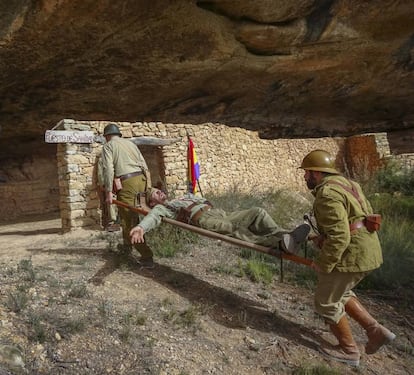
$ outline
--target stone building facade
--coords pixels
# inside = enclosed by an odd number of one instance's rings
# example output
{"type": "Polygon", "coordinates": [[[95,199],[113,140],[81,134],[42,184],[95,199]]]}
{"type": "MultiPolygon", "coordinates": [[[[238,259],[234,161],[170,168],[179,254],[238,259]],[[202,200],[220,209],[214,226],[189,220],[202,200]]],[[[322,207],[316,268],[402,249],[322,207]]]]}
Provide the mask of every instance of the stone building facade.
{"type": "MultiPolygon", "coordinates": [[[[345,174],[354,177],[377,169],[390,154],[386,133],[379,133],[343,138],[281,139],[269,140],[261,139],[256,132],[245,129],[210,123],[194,125],[186,124],[168,124],[156,122],[140,123],[116,122],[125,138],[154,137],[161,139],[175,139],[175,142],[164,146],[139,146],[149,166],[154,184],[163,185],[171,195],[180,195],[187,191],[187,137],[191,136],[195,146],[201,169],[200,186],[203,193],[213,192],[218,193],[233,189],[241,192],[252,193],[281,189],[300,191],[306,191],[302,172],[298,167],[304,155],[315,149],[324,149],[335,155],[338,166],[345,174]]],[[[35,185],[19,184],[24,190],[25,207],[32,207],[38,212],[44,208],[43,212],[58,206],[63,230],[66,231],[82,227],[99,227],[101,220],[101,210],[96,178],[96,162],[102,148],[103,130],[108,121],[77,121],[65,119],[61,121],[61,128],[67,130],[92,131],[95,136],[95,143],[57,143],[56,159],[49,159],[49,165],[57,165],[57,179],[51,176],[51,171],[35,185]],[[33,192],[41,192],[35,196],[33,192]]],[[[0,184],[0,193],[6,198],[16,193],[16,186],[0,184]]],[[[14,207],[8,207],[10,213],[14,207]]]]}
{"type": "MultiPolygon", "coordinates": [[[[139,147],[148,163],[154,184],[162,184],[173,195],[181,195],[187,191],[187,137],[191,135],[201,166],[200,186],[203,193],[215,192],[219,193],[231,189],[236,189],[241,192],[252,193],[280,189],[305,190],[302,171],[298,169],[303,156],[313,149],[322,148],[337,156],[337,162],[341,169],[345,170],[346,163],[357,162],[345,159],[347,143],[345,138],[289,139],[266,140],[260,139],[257,133],[240,128],[229,127],[221,124],[202,124],[198,125],[153,123],[131,123],[117,122],[124,137],[129,138],[151,136],[161,138],[179,138],[178,142],[162,147],[139,147]]],[[[60,197],[60,210],[63,230],[100,224],[99,196],[96,188],[95,171],[96,158],[101,151],[102,145],[98,143],[88,144],[70,144],[64,143],[59,145],[57,154],[60,197]]],[[[79,130],[87,128],[91,130],[97,135],[101,135],[108,122],[87,122],[67,120],[63,124],[66,129],[79,130]]],[[[366,143],[360,147],[366,152],[367,148],[366,143]]],[[[371,151],[377,157],[375,145],[371,151]]]]}

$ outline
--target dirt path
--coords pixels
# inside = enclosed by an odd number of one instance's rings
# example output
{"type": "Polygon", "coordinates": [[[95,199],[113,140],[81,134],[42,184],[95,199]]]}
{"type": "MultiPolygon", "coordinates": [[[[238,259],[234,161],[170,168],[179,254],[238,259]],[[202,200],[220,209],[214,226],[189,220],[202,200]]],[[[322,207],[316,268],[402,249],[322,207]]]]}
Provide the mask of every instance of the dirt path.
{"type": "MultiPolygon", "coordinates": [[[[250,281],[247,277],[223,272],[224,266],[236,266],[241,261],[235,247],[208,239],[202,239],[186,253],[172,258],[158,259],[154,270],[139,270],[133,257],[124,257],[108,251],[108,238],[104,238],[101,232],[84,230],[61,235],[59,219],[54,219],[4,225],[0,226],[1,281],[0,302],[0,344],[19,348],[25,364],[25,370],[15,365],[13,373],[44,374],[232,374],[237,375],[290,374],[319,366],[329,367],[339,374],[363,373],[370,374],[414,374],[412,305],[402,307],[397,299],[382,300],[365,295],[361,297],[375,315],[397,333],[398,340],[371,357],[364,354],[358,370],[327,361],[318,355],[317,348],[321,334],[327,335],[326,327],[312,312],[312,291],[276,280],[268,286],[250,281]]],[[[357,326],[352,327],[362,348],[365,339],[363,333],[357,326]]],[[[7,368],[6,358],[0,356],[4,362],[0,374],[7,368]]]]}

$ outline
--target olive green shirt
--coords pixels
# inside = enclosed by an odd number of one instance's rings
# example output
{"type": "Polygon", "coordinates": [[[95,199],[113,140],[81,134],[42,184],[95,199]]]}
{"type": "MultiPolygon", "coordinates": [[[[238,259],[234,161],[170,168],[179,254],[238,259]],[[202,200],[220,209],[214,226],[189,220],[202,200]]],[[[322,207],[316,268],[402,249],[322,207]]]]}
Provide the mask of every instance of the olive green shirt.
{"type": "Polygon", "coordinates": [[[352,182],[357,190],[362,203],[363,208],[354,195],[338,185],[329,183],[331,181],[336,181],[351,188],[352,186],[349,180],[341,176],[335,175],[327,175],[315,189],[314,213],[319,231],[325,238],[323,245],[316,262],[322,271],[328,273],[335,269],[341,272],[364,272],[378,268],[383,261],[380,243],[376,232],[371,233],[364,227],[357,229],[352,235],[349,225],[363,220],[367,214],[373,213],[372,208],[357,182],[352,182]]]}
{"type": "Polygon", "coordinates": [[[106,191],[112,191],[113,183],[114,178],[130,173],[141,171],[148,176],[148,168],[146,162],[138,148],[134,143],[129,140],[116,136],[103,146],[102,153],[103,176],[104,184],[106,191]]]}
{"type": "Polygon", "coordinates": [[[178,212],[180,208],[186,208],[195,203],[197,203],[191,209],[191,217],[204,206],[205,206],[207,201],[205,198],[196,196],[192,194],[188,193],[181,198],[171,200],[165,203],[165,205],[159,204],[155,205],[149,213],[140,221],[139,226],[143,228],[145,233],[146,233],[160,225],[163,217],[171,218],[172,219],[176,219],[178,212]]]}

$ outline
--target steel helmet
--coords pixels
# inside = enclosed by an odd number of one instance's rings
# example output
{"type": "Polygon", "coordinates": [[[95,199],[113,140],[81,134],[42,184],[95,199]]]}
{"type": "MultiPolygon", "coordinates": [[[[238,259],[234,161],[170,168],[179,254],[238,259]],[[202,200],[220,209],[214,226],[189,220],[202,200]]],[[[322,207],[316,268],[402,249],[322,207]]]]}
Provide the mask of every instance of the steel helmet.
{"type": "Polygon", "coordinates": [[[113,123],[111,123],[105,126],[103,135],[105,136],[110,135],[115,135],[122,136],[122,134],[119,129],[117,125],[113,123]]]}
{"type": "Polygon", "coordinates": [[[340,174],[335,167],[335,161],[333,157],[327,152],[323,150],[314,150],[306,155],[303,160],[301,165],[299,168],[306,170],[318,171],[323,172],[334,174],[340,174]]]}

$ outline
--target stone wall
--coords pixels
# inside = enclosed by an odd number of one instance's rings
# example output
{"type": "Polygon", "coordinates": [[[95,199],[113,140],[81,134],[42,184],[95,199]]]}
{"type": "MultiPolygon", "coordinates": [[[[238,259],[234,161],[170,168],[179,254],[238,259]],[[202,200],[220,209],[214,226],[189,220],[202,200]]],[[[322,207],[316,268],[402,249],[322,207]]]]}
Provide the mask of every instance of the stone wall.
{"type": "Polygon", "coordinates": [[[399,162],[401,166],[407,169],[414,169],[414,154],[412,153],[407,153],[405,154],[395,155],[394,154],[393,159],[399,162]]]}
{"type": "MultiPolygon", "coordinates": [[[[389,157],[394,157],[407,167],[414,168],[414,154],[391,155],[386,133],[367,134],[345,138],[284,139],[268,140],[260,139],[257,132],[210,123],[196,125],[182,124],[166,124],[157,122],[143,123],[117,122],[125,138],[148,136],[164,139],[178,138],[179,141],[163,147],[139,146],[149,166],[154,184],[163,185],[171,195],[180,195],[187,191],[187,135],[192,137],[200,163],[201,172],[200,185],[203,193],[218,192],[234,189],[244,192],[253,192],[284,188],[299,191],[306,191],[302,171],[297,169],[302,159],[309,151],[320,148],[325,149],[336,156],[336,161],[340,170],[349,176],[359,178],[368,176],[389,157]]],[[[8,170],[0,168],[0,176],[6,174],[8,181],[0,183],[1,217],[9,219],[35,213],[40,214],[55,211],[60,213],[64,230],[82,227],[99,227],[101,222],[101,206],[96,181],[96,162],[103,143],[95,142],[91,144],[58,144],[56,157],[50,157],[50,152],[57,146],[48,144],[47,149],[20,162],[10,161],[8,170]]],[[[62,125],[65,130],[92,130],[99,139],[107,122],[63,120],[62,125]]]]}
{"type": "Polygon", "coordinates": [[[0,167],[0,222],[8,222],[16,218],[31,215],[41,215],[59,211],[59,192],[57,176],[57,165],[55,152],[53,147],[52,155],[47,157],[43,154],[35,153],[29,156],[27,151],[25,158],[20,159],[6,160],[0,167]]]}
{"type": "MultiPolygon", "coordinates": [[[[297,169],[304,155],[316,148],[323,148],[335,155],[340,154],[344,143],[344,139],[325,139],[266,140],[260,139],[257,133],[239,128],[230,128],[224,125],[204,124],[187,128],[194,142],[200,163],[201,171],[200,185],[203,190],[220,192],[236,188],[240,191],[246,192],[285,188],[296,190],[304,190],[303,171],[297,169]]],[[[166,156],[170,151],[176,161],[171,165],[172,169],[167,175],[167,184],[179,192],[186,191],[185,179],[186,175],[186,138],[179,147],[170,146],[169,150],[165,150],[166,156]]]]}
{"type": "Polygon", "coordinates": [[[96,168],[97,156],[101,147],[99,144],[68,144],[59,144],[57,150],[58,172],[60,200],[59,204],[63,230],[68,230],[72,228],[96,226],[100,224],[100,206],[97,186],[96,185],[96,168]]]}
{"type": "MultiPolygon", "coordinates": [[[[181,138],[178,142],[161,148],[161,158],[159,147],[147,148],[143,154],[148,162],[154,183],[161,182],[172,195],[180,195],[187,191],[187,135],[192,136],[200,164],[201,173],[200,184],[203,193],[222,192],[231,189],[237,189],[242,192],[261,192],[271,189],[289,188],[295,190],[305,190],[303,172],[298,167],[304,155],[316,148],[323,148],[335,155],[341,155],[344,147],[344,139],[325,138],[321,139],[277,140],[261,140],[257,133],[243,129],[217,124],[203,124],[199,125],[152,123],[131,123],[117,122],[125,138],[148,136],[163,138],[181,138]]],[[[97,156],[101,151],[102,145],[98,143],[91,144],[59,144],[57,156],[60,194],[60,206],[63,230],[68,230],[80,227],[100,225],[100,206],[94,171],[97,156]]],[[[100,136],[107,122],[91,122],[64,120],[64,129],[90,129],[100,136]]]]}

